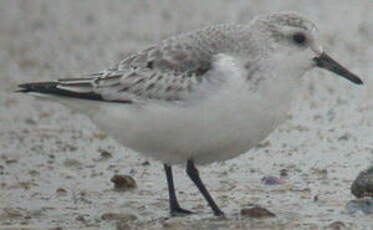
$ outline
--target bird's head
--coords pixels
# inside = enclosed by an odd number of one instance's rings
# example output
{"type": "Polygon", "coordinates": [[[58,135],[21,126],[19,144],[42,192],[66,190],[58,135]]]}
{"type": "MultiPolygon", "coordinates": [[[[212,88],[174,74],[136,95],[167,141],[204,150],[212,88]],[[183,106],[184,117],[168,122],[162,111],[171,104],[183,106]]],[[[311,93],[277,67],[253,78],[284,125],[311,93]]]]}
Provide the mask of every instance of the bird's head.
{"type": "Polygon", "coordinates": [[[363,84],[362,80],[337,62],[326,53],[321,45],[317,27],[309,20],[299,14],[286,12],[257,17],[254,21],[252,25],[257,33],[256,36],[260,38],[260,42],[264,43],[270,56],[278,59],[276,60],[287,60],[287,63],[283,63],[283,65],[288,65],[289,69],[296,66],[304,72],[315,67],[323,68],[343,77],[356,84],[363,84]]]}

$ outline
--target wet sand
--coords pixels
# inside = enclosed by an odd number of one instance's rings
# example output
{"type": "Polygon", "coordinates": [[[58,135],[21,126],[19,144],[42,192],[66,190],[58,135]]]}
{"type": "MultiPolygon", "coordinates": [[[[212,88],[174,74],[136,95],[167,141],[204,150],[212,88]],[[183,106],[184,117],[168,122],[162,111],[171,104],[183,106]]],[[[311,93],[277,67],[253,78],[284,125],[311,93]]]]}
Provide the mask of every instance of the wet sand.
{"type": "Polygon", "coordinates": [[[373,216],[360,213],[353,215],[347,214],[344,205],[353,198],[350,192],[350,185],[360,171],[373,164],[373,68],[372,64],[373,56],[373,3],[369,0],[363,0],[356,4],[348,0],[318,1],[237,1],[187,1],[175,3],[171,1],[113,1],[56,1],[40,0],[28,1],[15,0],[0,2],[0,229],[293,229],[335,229],[338,225],[345,229],[373,229],[373,216]],[[257,148],[232,160],[201,167],[201,175],[217,202],[228,216],[224,221],[214,217],[201,196],[186,176],[182,167],[176,167],[175,176],[180,204],[198,214],[192,216],[170,218],[168,212],[168,198],[166,181],[160,164],[121,146],[94,126],[84,115],[74,113],[61,105],[50,102],[41,102],[31,97],[12,93],[17,83],[39,80],[47,80],[103,70],[129,54],[171,35],[206,25],[229,22],[244,23],[255,15],[280,10],[294,10],[306,15],[318,24],[324,45],[332,56],[363,78],[365,86],[356,86],[324,70],[315,70],[307,74],[290,119],[257,148]],[[110,180],[115,174],[130,175],[136,180],[137,188],[127,191],[117,191],[110,180]],[[272,218],[253,218],[241,216],[240,210],[254,204],[266,208],[277,216],[272,218]],[[264,185],[261,180],[265,176],[280,176],[281,170],[287,172],[285,183],[278,185],[264,185]]]}

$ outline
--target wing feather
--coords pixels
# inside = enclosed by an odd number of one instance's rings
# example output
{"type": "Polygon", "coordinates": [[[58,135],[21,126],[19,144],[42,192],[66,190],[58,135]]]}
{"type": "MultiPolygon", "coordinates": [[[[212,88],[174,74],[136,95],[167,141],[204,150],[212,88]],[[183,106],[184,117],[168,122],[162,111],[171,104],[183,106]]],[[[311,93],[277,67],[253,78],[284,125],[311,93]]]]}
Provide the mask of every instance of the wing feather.
{"type": "Polygon", "coordinates": [[[216,26],[192,33],[182,35],[165,40],[159,44],[148,48],[136,54],[125,59],[114,68],[101,72],[93,74],[83,78],[70,78],[60,79],[52,84],[54,89],[46,87],[43,85],[36,86],[37,83],[29,83],[30,85],[20,85],[23,91],[27,91],[38,90],[39,93],[52,93],[56,95],[60,94],[64,96],[77,97],[83,96],[88,99],[91,97],[96,100],[100,99],[105,101],[128,102],[144,101],[149,100],[176,101],[180,101],[204,81],[208,81],[209,73],[213,67],[214,58],[217,54],[233,52],[238,47],[229,36],[231,30],[237,28],[226,26],[216,26]]]}

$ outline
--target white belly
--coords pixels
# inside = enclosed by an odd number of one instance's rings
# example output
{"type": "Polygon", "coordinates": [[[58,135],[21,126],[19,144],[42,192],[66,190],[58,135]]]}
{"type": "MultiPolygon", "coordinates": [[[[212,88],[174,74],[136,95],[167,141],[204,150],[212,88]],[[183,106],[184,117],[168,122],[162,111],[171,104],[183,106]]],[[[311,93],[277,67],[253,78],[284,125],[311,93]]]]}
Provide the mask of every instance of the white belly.
{"type": "Polygon", "coordinates": [[[168,164],[177,164],[182,163],[189,159],[193,159],[198,164],[204,164],[216,161],[226,160],[246,152],[265,138],[286,118],[286,113],[290,105],[290,100],[285,100],[281,103],[275,102],[258,94],[254,94],[243,84],[237,81],[237,84],[231,84],[212,96],[184,106],[173,104],[151,104],[140,106],[112,103],[101,103],[99,109],[95,115],[90,117],[96,124],[122,144],[136,151],[168,164]]]}

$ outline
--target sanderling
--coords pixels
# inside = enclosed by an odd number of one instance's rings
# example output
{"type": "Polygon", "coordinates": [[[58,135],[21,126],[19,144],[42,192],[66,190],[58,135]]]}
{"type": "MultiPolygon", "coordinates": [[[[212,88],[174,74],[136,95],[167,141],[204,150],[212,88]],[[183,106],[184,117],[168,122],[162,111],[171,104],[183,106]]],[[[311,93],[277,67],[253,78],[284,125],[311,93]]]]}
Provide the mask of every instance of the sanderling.
{"type": "Polygon", "coordinates": [[[343,67],[326,54],[320,44],[317,28],[311,21],[295,13],[278,13],[258,17],[248,24],[242,25],[217,25],[172,37],[126,58],[114,68],[84,77],[45,82],[20,84],[18,92],[31,93],[48,97],[86,114],[100,128],[110,134],[121,144],[163,162],[168,184],[170,209],[172,216],[192,213],[180,207],[176,197],[172,172],[172,165],[185,163],[187,174],[205,198],[215,215],[223,215],[201,180],[195,164],[205,164],[229,159],[246,152],[265,138],[281,123],[285,121],[295,92],[301,83],[303,74],[314,67],[327,69],[357,84],[363,83],[358,77],[343,67]]]}

